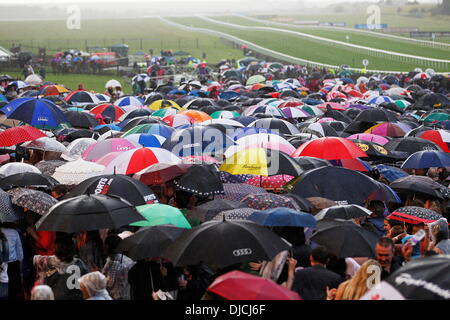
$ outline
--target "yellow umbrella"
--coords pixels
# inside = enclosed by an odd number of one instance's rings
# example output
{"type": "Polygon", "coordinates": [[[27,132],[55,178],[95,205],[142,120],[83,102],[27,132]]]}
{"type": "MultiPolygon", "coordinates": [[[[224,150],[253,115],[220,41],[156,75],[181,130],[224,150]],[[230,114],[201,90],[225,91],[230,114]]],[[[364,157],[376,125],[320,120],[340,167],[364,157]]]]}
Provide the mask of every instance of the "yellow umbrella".
{"type": "Polygon", "coordinates": [[[157,110],[165,108],[169,108],[172,107],[180,111],[186,110],[181,107],[175,102],[171,100],[161,99],[162,100],[157,100],[150,104],[149,107],[152,110],[157,110]]]}
{"type": "Polygon", "coordinates": [[[268,164],[267,153],[265,149],[261,148],[252,148],[239,151],[235,153],[230,157],[226,159],[219,169],[235,175],[242,174],[250,174],[255,175],[268,176],[268,164]]]}

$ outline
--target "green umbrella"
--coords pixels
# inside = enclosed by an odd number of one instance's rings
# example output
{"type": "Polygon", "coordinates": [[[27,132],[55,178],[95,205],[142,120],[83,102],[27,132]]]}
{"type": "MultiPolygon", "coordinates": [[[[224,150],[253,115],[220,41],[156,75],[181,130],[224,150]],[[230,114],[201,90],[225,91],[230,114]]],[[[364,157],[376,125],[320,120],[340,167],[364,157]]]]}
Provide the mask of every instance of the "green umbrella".
{"type": "Polygon", "coordinates": [[[254,75],[247,80],[246,85],[252,85],[258,83],[263,83],[267,80],[266,79],[264,76],[260,75],[254,75]]]}
{"type": "Polygon", "coordinates": [[[437,121],[450,120],[450,114],[444,113],[431,113],[422,120],[425,122],[432,122],[437,121]]]}
{"type": "Polygon", "coordinates": [[[233,111],[219,110],[221,111],[216,111],[211,114],[211,117],[214,119],[227,119],[235,117],[239,117],[241,115],[237,112],[233,111]]]}
{"type": "Polygon", "coordinates": [[[146,220],[139,221],[129,225],[134,226],[144,227],[157,225],[170,224],[182,228],[186,228],[191,229],[191,226],[184,216],[180,210],[174,207],[168,205],[162,204],[149,204],[147,205],[137,206],[136,209],[146,220]]]}
{"type": "Polygon", "coordinates": [[[410,105],[412,104],[405,100],[396,100],[395,103],[397,106],[403,109],[404,109],[410,105]]]}

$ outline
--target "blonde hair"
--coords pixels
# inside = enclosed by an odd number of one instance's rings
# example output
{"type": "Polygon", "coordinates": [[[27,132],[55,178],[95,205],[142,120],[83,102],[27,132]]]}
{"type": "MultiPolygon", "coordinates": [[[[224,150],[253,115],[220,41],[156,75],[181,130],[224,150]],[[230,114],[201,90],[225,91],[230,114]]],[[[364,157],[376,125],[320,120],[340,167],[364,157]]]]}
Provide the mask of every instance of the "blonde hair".
{"type": "Polygon", "coordinates": [[[341,300],[359,300],[368,290],[368,279],[373,273],[372,271],[368,270],[370,266],[377,266],[381,272],[382,267],[376,260],[370,259],[361,265],[361,267],[358,271],[353,278],[341,284],[338,289],[338,292],[342,292],[339,298],[341,300]]]}

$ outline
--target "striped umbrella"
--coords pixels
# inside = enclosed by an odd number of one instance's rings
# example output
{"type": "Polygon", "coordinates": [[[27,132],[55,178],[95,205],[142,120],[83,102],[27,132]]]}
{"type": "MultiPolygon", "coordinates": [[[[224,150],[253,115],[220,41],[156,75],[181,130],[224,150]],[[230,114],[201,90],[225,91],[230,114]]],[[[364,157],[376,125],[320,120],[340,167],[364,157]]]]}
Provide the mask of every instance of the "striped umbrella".
{"type": "Polygon", "coordinates": [[[95,115],[100,115],[104,117],[108,117],[114,121],[118,121],[119,119],[125,112],[124,110],[117,106],[109,103],[105,103],[97,106],[89,111],[91,113],[95,115]]]}
{"type": "Polygon", "coordinates": [[[368,100],[368,103],[371,104],[376,104],[378,105],[385,102],[390,103],[394,103],[395,101],[391,98],[387,96],[377,96],[379,97],[374,97],[368,100]]]}
{"type": "Polygon", "coordinates": [[[185,125],[190,125],[194,122],[191,118],[186,115],[180,114],[171,114],[173,115],[168,115],[163,118],[162,120],[167,124],[172,127],[177,127],[185,125]]]}
{"type": "Polygon", "coordinates": [[[170,107],[171,108],[166,108],[157,110],[151,114],[154,115],[152,116],[163,118],[170,115],[174,115],[178,113],[180,111],[174,108],[170,107]]]}
{"type": "Polygon", "coordinates": [[[145,124],[139,125],[129,130],[122,135],[122,137],[125,137],[132,134],[137,134],[141,133],[150,134],[156,134],[162,136],[166,138],[170,137],[173,132],[175,131],[172,127],[168,126],[167,125],[150,123],[151,124],[145,124]]]}
{"type": "Polygon", "coordinates": [[[160,148],[166,139],[165,137],[159,135],[153,134],[132,134],[125,137],[125,138],[137,146],[140,145],[144,147],[147,147],[160,148]]]}
{"type": "Polygon", "coordinates": [[[211,118],[216,119],[230,119],[234,117],[239,117],[240,115],[239,113],[234,111],[229,111],[224,110],[220,111],[216,111],[211,114],[211,118]]]}
{"type": "Polygon", "coordinates": [[[313,117],[308,112],[302,109],[294,107],[285,107],[287,108],[282,108],[281,110],[284,115],[284,118],[290,119],[293,118],[306,118],[313,117]]]}
{"type": "Polygon", "coordinates": [[[125,111],[126,112],[139,108],[144,108],[143,102],[144,103],[143,99],[133,96],[126,96],[120,98],[114,102],[114,105],[121,107],[121,109],[125,111]]]}

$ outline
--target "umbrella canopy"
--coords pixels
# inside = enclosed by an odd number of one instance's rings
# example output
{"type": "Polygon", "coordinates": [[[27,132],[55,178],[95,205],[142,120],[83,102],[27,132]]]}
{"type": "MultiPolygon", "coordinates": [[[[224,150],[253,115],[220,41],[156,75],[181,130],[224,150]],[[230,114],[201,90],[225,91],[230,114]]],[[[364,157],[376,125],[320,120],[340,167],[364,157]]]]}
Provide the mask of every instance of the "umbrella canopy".
{"type": "Polygon", "coordinates": [[[265,83],[266,79],[264,76],[260,75],[254,75],[247,79],[246,84],[247,86],[259,83],[265,83]]]}
{"type": "Polygon", "coordinates": [[[398,119],[397,115],[393,112],[380,108],[375,108],[371,109],[364,110],[360,113],[358,115],[354,120],[355,121],[372,122],[370,123],[381,122],[394,122],[398,120],[398,119]]]}
{"type": "Polygon", "coordinates": [[[56,128],[63,122],[67,122],[67,118],[61,109],[55,104],[49,100],[45,99],[27,98],[18,98],[5,105],[0,111],[4,113],[8,119],[20,120],[32,126],[50,129],[56,128]]]}
{"type": "Polygon", "coordinates": [[[146,110],[144,104],[143,106],[144,101],[142,98],[133,96],[125,96],[120,98],[114,102],[114,105],[119,106],[123,111],[127,112],[138,109],[142,109],[146,110]]]}
{"type": "Polygon", "coordinates": [[[409,206],[403,207],[397,209],[390,214],[387,218],[412,224],[427,223],[431,223],[436,221],[442,218],[443,216],[432,210],[421,207],[413,206],[409,206]]]}
{"type": "Polygon", "coordinates": [[[177,227],[182,228],[190,229],[191,226],[185,217],[179,209],[168,205],[162,204],[149,204],[136,207],[137,211],[145,218],[131,224],[133,226],[145,227],[170,224],[177,227]]]}
{"type": "Polygon", "coordinates": [[[425,150],[430,151],[430,150],[443,151],[440,147],[433,142],[423,139],[415,137],[406,137],[400,138],[391,140],[391,141],[384,145],[384,148],[390,151],[397,151],[406,153],[410,155],[416,152],[425,150]]]}
{"type": "Polygon", "coordinates": [[[399,193],[410,194],[416,193],[423,194],[442,199],[442,194],[440,190],[445,188],[444,186],[436,182],[432,179],[426,176],[416,176],[411,175],[409,176],[403,177],[396,180],[391,183],[390,187],[399,193]]]}
{"type": "Polygon", "coordinates": [[[141,133],[148,134],[156,134],[162,136],[166,138],[170,137],[171,135],[175,130],[171,127],[163,124],[151,123],[149,124],[142,124],[138,125],[124,133],[122,137],[125,137],[132,134],[137,134],[141,133]]]}
{"type": "Polygon", "coordinates": [[[245,220],[256,211],[255,209],[247,208],[237,208],[239,209],[234,209],[222,211],[215,216],[211,219],[206,219],[209,220],[223,221],[224,219],[228,221],[233,220],[245,220]]]}
{"type": "Polygon", "coordinates": [[[22,210],[21,210],[16,206],[12,204],[10,195],[6,192],[2,190],[0,190],[0,223],[10,222],[14,222],[24,218],[24,215],[22,210]]]}
{"type": "Polygon", "coordinates": [[[11,146],[25,142],[35,140],[42,137],[46,137],[46,135],[40,130],[30,126],[20,126],[16,127],[7,129],[0,133],[0,147],[6,147],[11,146]]]}
{"type": "Polygon", "coordinates": [[[271,260],[274,256],[280,252],[290,248],[285,241],[267,229],[249,221],[209,221],[191,229],[185,233],[165,250],[163,257],[168,258],[176,266],[194,265],[201,262],[211,265],[215,265],[219,267],[223,267],[235,264],[241,262],[256,260],[271,260]]]}
{"type": "Polygon", "coordinates": [[[316,227],[316,221],[313,215],[306,213],[287,208],[275,208],[266,210],[254,212],[248,219],[257,223],[263,226],[280,226],[303,227],[308,227],[312,228],[316,227]]]}
{"type": "Polygon", "coordinates": [[[259,193],[255,194],[249,194],[240,201],[245,204],[250,208],[257,210],[265,210],[278,208],[280,207],[287,208],[299,211],[301,210],[300,206],[297,203],[293,198],[282,195],[275,194],[271,193],[259,193]]]}
{"type": "Polygon", "coordinates": [[[85,194],[93,194],[116,195],[126,200],[135,206],[138,206],[148,204],[152,204],[158,201],[157,197],[150,188],[141,182],[125,175],[118,174],[116,175],[104,175],[93,177],[83,181],[63,197],[66,199],[85,194]]]}
{"type": "Polygon", "coordinates": [[[366,217],[370,216],[372,213],[371,211],[361,206],[352,204],[353,205],[339,205],[326,208],[320,211],[315,217],[316,220],[331,219],[338,219],[349,220],[357,218],[366,217]]]}
{"type": "Polygon", "coordinates": [[[300,133],[298,129],[292,124],[289,122],[285,120],[272,118],[266,118],[264,119],[260,119],[248,125],[250,127],[263,128],[281,132],[282,134],[293,135],[298,134],[300,133]]]}
{"type": "Polygon", "coordinates": [[[152,115],[152,111],[148,109],[144,108],[137,108],[139,109],[134,109],[127,112],[122,115],[119,119],[121,121],[123,121],[136,118],[139,117],[143,117],[150,116],[152,115]]]}
{"type": "Polygon", "coordinates": [[[147,147],[160,148],[166,139],[165,137],[155,134],[130,134],[132,135],[127,135],[125,138],[137,146],[140,145],[144,147],[147,147]]]}
{"type": "Polygon", "coordinates": [[[329,162],[329,161],[318,158],[306,156],[300,156],[302,157],[297,157],[293,159],[298,163],[300,167],[303,171],[307,171],[313,169],[332,165],[329,162]]]}
{"type": "Polygon", "coordinates": [[[247,184],[243,183],[223,183],[224,195],[218,195],[213,198],[218,199],[224,199],[236,201],[240,201],[250,194],[267,193],[265,189],[247,184]]]}
{"type": "Polygon", "coordinates": [[[136,147],[133,143],[126,139],[122,138],[113,138],[111,139],[103,140],[90,145],[83,153],[81,156],[84,160],[91,161],[95,161],[97,160],[106,154],[112,152],[124,152],[129,150],[136,149],[136,147]]]}
{"type": "Polygon", "coordinates": [[[52,177],[54,178],[62,184],[77,185],[83,181],[89,178],[100,175],[101,175],[106,167],[92,162],[86,161],[80,158],[74,161],[69,162],[55,169],[55,172],[52,177]]]}
{"type": "Polygon", "coordinates": [[[70,161],[75,160],[81,157],[84,152],[93,144],[97,142],[95,139],[89,138],[80,138],[73,140],[67,147],[67,152],[63,153],[62,158],[70,161]]]}
{"type": "Polygon", "coordinates": [[[249,179],[245,181],[244,182],[244,183],[267,189],[280,189],[287,183],[294,178],[294,176],[286,175],[263,176],[258,176],[256,175],[249,179]]]}
{"type": "Polygon", "coordinates": [[[244,203],[230,200],[220,199],[214,199],[216,200],[209,201],[201,205],[197,206],[191,211],[191,215],[196,219],[202,222],[210,220],[218,214],[223,211],[232,210],[242,208],[248,208],[244,203]]]}
{"type": "Polygon", "coordinates": [[[73,105],[79,105],[96,104],[100,103],[100,99],[93,94],[89,92],[82,90],[76,90],[67,95],[64,99],[67,102],[72,104],[73,105]]]}
{"type": "Polygon", "coordinates": [[[315,139],[308,142],[302,145],[294,152],[293,157],[307,156],[330,160],[353,159],[360,157],[367,157],[367,154],[360,149],[356,144],[344,138],[332,137],[325,137],[323,138],[315,139]]]}
{"type": "Polygon", "coordinates": [[[403,128],[397,123],[387,122],[383,122],[385,123],[377,124],[375,125],[366,130],[364,133],[374,134],[383,136],[387,136],[395,138],[397,137],[401,137],[405,136],[406,132],[410,130],[406,130],[403,128]]]}
{"type": "MultiPolygon", "coordinates": [[[[433,142],[435,144],[441,148],[442,150],[446,152],[450,152],[449,144],[450,142],[450,132],[449,132],[445,130],[424,130],[426,131],[419,132],[413,135],[417,138],[418,138],[433,142]]],[[[437,150],[435,149],[427,149],[430,150],[437,150]]]]}
{"type": "Polygon", "coordinates": [[[154,164],[160,163],[169,164],[177,164],[181,162],[181,159],[169,151],[159,148],[147,148],[143,147],[122,152],[109,163],[105,169],[104,174],[111,174],[115,173],[128,175],[136,173],[154,164]]]}
{"type": "Polygon", "coordinates": [[[103,229],[116,229],[120,227],[144,219],[131,204],[125,200],[119,197],[111,195],[82,195],[80,196],[61,201],[49,209],[49,210],[36,224],[36,231],[57,231],[69,233],[103,229]]]}
{"type": "Polygon", "coordinates": [[[29,172],[32,173],[41,174],[42,172],[36,167],[32,165],[26,163],[16,162],[12,162],[1,166],[0,171],[0,175],[4,176],[5,177],[12,175],[29,172]]]}
{"type": "Polygon", "coordinates": [[[23,173],[19,173],[8,176],[0,179],[0,188],[5,189],[10,189],[16,187],[42,187],[51,189],[59,183],[54,178],[39,173],[29,172],[25,172],[23,173]]]}
{"type": "Polygon", "coordinates": [[[142,182],[147,185],[157,185],[162,184],[168,181],[178,177],[186,173],[191,164],[183,163],[171,164],[160,163],[154,164],[145,168],[133,175],[133,178],[138,180],[142,182]]]}
{"type": "Polygon", "coordinates": [[[360,149],[368,155],[369,160],[381,158],[394,158],[394,159],[402,155],[403,154],[397,155],[397,153],[393,153],[383,147],[383,146],[376,143],[363,140],[359,140],[351,139],[351,141],[355,143],[360,149]]]}
{"type": "Polygon", "coordinates": [[[64,87],[59,85],[49,85],[44,87],[40,90],[39,95],[50,96],[57,96],[66,93],[70,93],[71,91],[64,87]]]}
{"type": "Polygon", "coordinates": [[[70,123],[73,127],[90,129],[95,127],[99,124],[96,119],[91,113],[80,111],[67,110],[64,113],[66,117],[68,123],[70,123]]]}
{"type": "Polygon", "coordinates": [[[164,249],[180,237],[182,233],[188,229],[176,227],[171,225],[154,225],[156,226],[145,227],[140,229],[134,234],[122,240],[116,249],[116,252],[124,254],[135,261],[149,258],[160,257],[164,249]]]}
{"type": "Polygon", "coordinates": [[[446,152],[436,151],[420,151],[415,153],[408,157],[404,163],[402,164],[401,168],[421,168],[442,167],[450,167],[450,154],[446,152]]]}
{"type": "Polygon", "coordinates": [[[23,208],[26,208],[41,215],[46,214],[52,206],[59,202],[57,200],[46,193],[41,191],[23,188],[15,188],[8,191],[11,196],[11,200],[13,204],[23,208]]]}
{"type": "Polygon", "coordinates": [[[386,165],[378,165],[374,167],[379,171],[379,172],[383,178],[384,178],[390,183],[402,177],[405,177],[409,175],[406,172],[401,169],[394,167],[386,165]]]}
{"type": "Polygon", "coordinates": [[[227,273],[216,278],[214,282],[208,287],[208,291],[228,300],[301,300],[301,297],[297,293],[287,289],[275,283],[274,281],[236,270],[227,273]]]}
{"type": "Polygon", "coordinates": [[[223,185],[220,179],[219,173],[216,170],[214,165],[198,165],[196,164],[191,166],[188,170],[186,174],[173,182],[177,188],[187,192],[201,196],[219,195],[224,193],[223,185]]]}
{"type": "Polygon", "coordinates": [[[351,221],[326,220],[317,221],[317,228],[313,233],[311,240],[318,244],[326,247],[333,253],[340,258],[353,257],[375,257],[375,246],[378,240],[378,236],[351,221]]]}
{"type": "Polygon", "coordinates": [[[379,135],[369,134],[355,134],[350,136],[346,138],[350,140],[362,140],[370,142],[373,142],[383,146],[384,145],[390,141],[390,140],[384,137],[379,135]]]}
{"type": "Polygon", "coordinates": [[[49,176],[52,176],[57,168],[67,163],[65,162],[67,161],[55,160],[44,160],[39,162],[34,166],[42,172],[42,174],[49,176]]]}
{"type": "Polygon", "coordinates": [[[67,148],[64,145],[53,138],[47,137],[43,137],[35,140],[26,142],[22,144],[22,147],[29,149],[39,150],[47,152],[63,153],[67,152],[67,148]]]}

